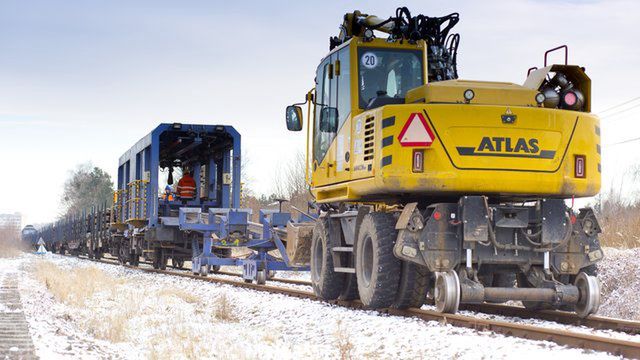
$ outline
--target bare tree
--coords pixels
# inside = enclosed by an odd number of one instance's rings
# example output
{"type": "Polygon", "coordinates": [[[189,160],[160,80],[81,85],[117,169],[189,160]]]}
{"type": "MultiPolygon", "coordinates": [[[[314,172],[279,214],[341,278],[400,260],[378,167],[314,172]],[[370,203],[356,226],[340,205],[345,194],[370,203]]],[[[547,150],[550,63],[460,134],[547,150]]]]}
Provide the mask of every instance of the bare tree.
{"type": "Polygon", "coordinates": [[[93,166],[91,163],[85,163],[77,166],[75,170],[71,171],[69,176],[64,185],[64,189],[62,199],[62,215],[82,212],[80,211],[90,209],[91,207],[106,204],[111,205],[113,197],[113,183],[109,174],[98,167],[93,166]]]}
{"type": "Polygon", "coordinates": [[[292,160],[280,167],[276,173],[274,184],[274,193],[276,197],[288,200],[290,205],[302,210],[306,210],[308,202],[312,199],[307,182],[305,178],[306,174],[306,159],[303,151],[298,151],[292,160]]]}

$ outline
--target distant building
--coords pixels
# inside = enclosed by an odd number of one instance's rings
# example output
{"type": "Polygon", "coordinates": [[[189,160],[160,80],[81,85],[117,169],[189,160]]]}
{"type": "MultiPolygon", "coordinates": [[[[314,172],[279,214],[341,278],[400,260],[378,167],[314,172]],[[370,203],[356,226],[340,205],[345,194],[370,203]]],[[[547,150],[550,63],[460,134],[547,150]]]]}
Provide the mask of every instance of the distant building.
{"type": "Polygon", "coordinates": [[[10,228],[21,229],[22,225],[22,215],[19,213],[16,213],[12,214],[0,214],[0,228],[10,228]]]}

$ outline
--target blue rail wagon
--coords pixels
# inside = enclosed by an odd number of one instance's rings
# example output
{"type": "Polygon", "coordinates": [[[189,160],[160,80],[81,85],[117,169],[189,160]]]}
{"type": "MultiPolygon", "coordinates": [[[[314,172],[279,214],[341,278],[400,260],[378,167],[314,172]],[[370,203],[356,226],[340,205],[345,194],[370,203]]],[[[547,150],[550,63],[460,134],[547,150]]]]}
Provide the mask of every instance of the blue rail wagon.
{"type": "Polygon", "coordinates": [[[119,160],[117,188],[114,194],[114,204],[110,212],[110,228],[112,232],[109,247],[111,253],[123,263],[138,265],[140,259],[151,261],[156,269],[165,269],[169,259],[175,267],[182,267],[186,261],[192,261],[192,272],[205,275],[210,271],[218,271],[222,265],[243,266],[245,279],[263,282],[270,271],[290,269],[284,244],[277,231],[283,232],[291,218],[290,214],[277,211],[260,211],[261,226],[250,225],[251,209],[240,209],[241,136],[233,127],[220,125],[173,124],[161,124],[122,155],[119,160]],[[185,196],[180,190],[180,179],[186,173],[191,173],[195,186],[195,196],[185,196]],[[241,259],[233,256],[232,249],[240,247],[252,250],[252,255],[241,259]],[[168,185],[170,193],[165,191],[168,185]]]}

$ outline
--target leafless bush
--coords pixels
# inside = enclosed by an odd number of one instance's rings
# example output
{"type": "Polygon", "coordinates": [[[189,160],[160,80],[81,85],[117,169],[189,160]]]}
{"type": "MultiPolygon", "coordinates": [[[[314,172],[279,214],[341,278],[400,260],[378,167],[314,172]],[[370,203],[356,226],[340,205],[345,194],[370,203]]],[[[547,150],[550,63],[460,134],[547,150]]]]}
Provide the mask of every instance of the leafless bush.
{"type": "Polygon", "coordinates": [[[339,356],[341,360],[349,360],[354,358],[353,353],[354,349],[354,345],[350,339],[350,335],[342,325],[342,321],[338,320],[335,334],[336,340],[336,345],[339,352],[339,356]]]}
{"type": "Polygon", "coordinates": [[[599,219],[603,231],[600,237],[600,241],[602,246],[624,249],[640,247],[640,204],[623,204],[614,200],[607,199],[602,204],[599,219]]]}
{"type": "Polygon", "coordinates": [[[238,321],[238,317],[235,313],[235,308],[231,302],[226,294],[222,294],[224,295],[219,296],[216,302],[217,306],[213,314],[216,319],[221,321],[232,322],[238,321]]]}
{"type": "Polygon", "coordinates": [[[604,246],[624,249],[640,247],[640,202],[638,190],[640,187],[640,166],[636,165],[631,167],[620,179],[617,184],[612,183],[610,190],[606,193],[600,195],[597,200],[596,210],[599,212],[599,221],[602,227],[603,232],[600,238],[601,244],[604,246]]]}

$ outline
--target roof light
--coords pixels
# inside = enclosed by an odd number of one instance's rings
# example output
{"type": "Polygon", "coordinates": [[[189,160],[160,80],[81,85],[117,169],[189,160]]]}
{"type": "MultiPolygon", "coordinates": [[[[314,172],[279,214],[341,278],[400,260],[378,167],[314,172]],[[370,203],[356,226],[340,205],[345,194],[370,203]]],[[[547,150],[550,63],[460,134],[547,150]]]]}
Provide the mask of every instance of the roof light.
{"type": "Polygon", "coordinates": [[[182,124],[180,123],[173,123],[172,126],[172,128],[178,130],[182,128],[182,124]]]}
{"type": "Polygon", "coordinates": [[[464,94],[463,94],[466,101],[469,102],[474,98],[475,94],[473,90],[472,89],[468,89],[464,91],[464,94]]]}
{"type": "Polygon", "coordinates": [[[368,28],[366,29],[365,30],[363,36],[365,41],[369,41],[373,40],[374,36],[373,30],[372,30],[368,28]]]}
{"type": "Polygon", "coordinates": [[[561,108],[572,110],[582,110],[584,103],[584,95],[579,90],[574,88],[563,92],[561,95],[561,108]]]}
{"type": "Polygon", "coordinates": [[[573,106],[576,104],[577,100],[576,94],[570,91],[566,93],[565,92],[563,99],[564,103],[569,106],[573,106]]]}

